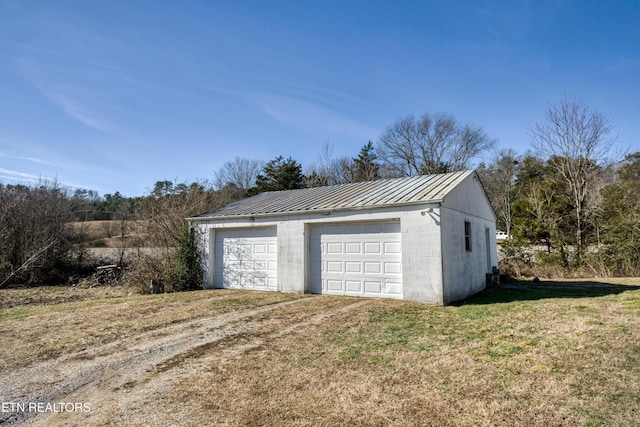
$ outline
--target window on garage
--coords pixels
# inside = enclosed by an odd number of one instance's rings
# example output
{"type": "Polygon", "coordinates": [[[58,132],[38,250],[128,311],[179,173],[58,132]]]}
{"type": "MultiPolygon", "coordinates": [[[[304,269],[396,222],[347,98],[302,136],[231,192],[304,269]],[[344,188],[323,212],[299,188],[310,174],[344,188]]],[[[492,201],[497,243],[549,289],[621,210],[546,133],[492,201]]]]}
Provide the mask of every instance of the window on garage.
{"type": "Polygon", "coordinates": [[[465,247],[466,251],[471,251],[472,249],[471,234],[471,224],[468,220],[464,222],[465,242],[465,247]]]}

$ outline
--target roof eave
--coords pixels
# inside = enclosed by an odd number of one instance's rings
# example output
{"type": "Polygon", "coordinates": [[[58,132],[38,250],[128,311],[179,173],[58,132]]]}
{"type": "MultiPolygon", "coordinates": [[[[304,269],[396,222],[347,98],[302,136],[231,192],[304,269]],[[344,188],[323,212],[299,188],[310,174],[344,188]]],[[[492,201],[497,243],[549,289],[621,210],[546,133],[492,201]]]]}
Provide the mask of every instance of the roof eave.
{"type": "Polygon", "coordinates": [[[334,212],[357,211],[398,207],[435,204],[443,204],[444,198],[416,201],[398,203],[391,205],[379,205],[357,206],[344,207],[320,209],[280,212],[258,213],[252,214],[232,215],[210,216],[203,216],[186,218],[187,221],[194,222],[201,222],[213,220],[248,219],[276,217],[285,215],[305,215],[312,214],[329,215],[334,212]]]}

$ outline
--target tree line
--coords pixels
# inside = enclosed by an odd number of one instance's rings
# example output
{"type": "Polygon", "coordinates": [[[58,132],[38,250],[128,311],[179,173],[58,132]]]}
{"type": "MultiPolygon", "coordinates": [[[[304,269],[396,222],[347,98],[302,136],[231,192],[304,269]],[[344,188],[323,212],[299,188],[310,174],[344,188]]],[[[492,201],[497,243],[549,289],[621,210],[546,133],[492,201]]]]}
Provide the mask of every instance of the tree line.
{"type": "Polygon", "coordinates": [[[640,208],[637,203],[640,197],[640,152],[628,154],[619,162],[588,162],[589,166],[582,177],[564,174],[557,157],[543,159],[530,154],[520,156],[511,150],[504,150],[492,163],[479,165],[478,171],[497,216],[497,226],[509,236],[503,245],[505,266],[517,275],[525,269],[541,274],[540,269],[545,273],[571,274],[636,276],[640,274],[640,208]]]}
{"type": "Polygon", "coordinates": [[[118,192],[101,196],[90,189],[66,189],[54,182],[41,182],[31,186],[0,184],[0,286],[12,282],[38,282],[58,279],[55,273],[80,269],[85,259],[85,237],[70,223],[101,219],[115,222],[123,242],[129,225],[135,221],[144,223],[149,240],[138,244],[161,249],[162,257],[138,257],[134,274],[140,282],[150,278],[170,283],[178,290],[197,287],[200,281],[195,237],[184,219],[237,200],[267,191],[289,190],[407,176],[465,170],[475,166],[497,216],[498,227],[510,236],[502,247],[506,267],[517,274],[537,266],[612,275],[638,275],[640,209],[635,206],[640,186],[640,153],[630,154],[620,160],[611,155],[615,137],[608,119],[582,102],[567,98],[549,106],[544,117],[530,129],[532,151],[520,155],[510,148],[494,154],[492,160],[473,165],[480,158],[490,156],[496,143],[480,126],[461,123],[448,114],[426,114],[401,118],[387,128],[376,142],[368,141],[355,156],[334,157],[331,145],[324,145],[315,162],[305,169],[294,158],[279,156],[267,162],[254,159],[236,158],[226,162],[215,172],[211,181],[180,183],[165,180],[156,182],[147,195],[127,198],[118,192]]]}
{"type": "Polygon", "coordinates": [[[479,164],[478,171],[490,201],[497,215],[497,224],[509,237],[504,246],[504,265],[516,274],[521,273],[523,269],[550,274],[626,275],[633,276],[640,274],[638,233],[640,229],[640,209],[634,202],[640,194],[640,153],[630,153],[619,159],[613,150],[617,138],[607,117],[593,110],[583,102],[567,99],[548,107],[544,119],[530,128],[532,151],[521,156],[512,150],[502,150],[492,162],[479,164]],[[531,248],[543,248],[541,252],[531,248]]]}

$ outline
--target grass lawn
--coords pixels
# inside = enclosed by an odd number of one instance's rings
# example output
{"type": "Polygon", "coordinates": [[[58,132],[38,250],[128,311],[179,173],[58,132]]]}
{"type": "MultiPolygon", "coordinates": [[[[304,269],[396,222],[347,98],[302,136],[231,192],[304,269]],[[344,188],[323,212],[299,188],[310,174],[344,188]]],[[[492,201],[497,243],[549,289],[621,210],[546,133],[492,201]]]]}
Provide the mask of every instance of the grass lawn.
{"type": "MultiPolygon", "coordinates": [[[[175,323],[282,301],[301,300],[262,317],[260,325],[246,336],[225,341],[226,347],[244,343],[243,350],[200,367],[198,372],[174,383],[162,396],[162,403],[148,408],[165,424],[202,425],[523,425],[557,426],[640,425],[640,280],[622,280],[519,283],[488,290],[455,305],[442,307],[403,301],[245,292],[205,291],[157,296],[103,295],[58,303],[40,295],[42,303],[14,303],[29,297],[7,289],[0,292],[0,336],[8,344],[0,353],[4,369],[11,369],[80,348],[136,335],[156,324],[175,323]],[[68,313],[84,313],[88,310],[93,314],[73,329],[60,320],[68,313]],[[59,327],[38,332],[40,318],[59,327]],[[118,331],[114,336],[98,327],[106,323],[118,331]],[[21,342],[18,330],[26,331],[31,343],[21,342]],[[68,344],[48,349],[45,343],[57,341],[68,344]],[[320,315],[331,308],[335,314],[324,317],[320,315]],[[135,320],[148,315],[147,324],[135,320]],[[304,327],[295,328],[296,322],[306,322],[304,327]],[[162,309],[166,315],[153,314],[162,309]]],[[[224,351],[223,344],[202,349],[196,357],[224,351]]],[[[119,414],[114,413],[110,422],[117,422],[119,414]]],[[[170,375],[170,369],[157,375],[170,375]]]]}

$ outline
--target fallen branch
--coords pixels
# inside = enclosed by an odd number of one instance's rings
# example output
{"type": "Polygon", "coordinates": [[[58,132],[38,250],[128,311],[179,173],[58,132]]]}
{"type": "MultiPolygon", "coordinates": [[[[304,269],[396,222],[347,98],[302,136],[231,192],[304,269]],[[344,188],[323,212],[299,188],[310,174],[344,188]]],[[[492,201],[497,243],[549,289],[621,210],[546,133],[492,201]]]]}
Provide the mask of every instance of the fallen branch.
{"type": "Polygon", "coordinates": [[[96,272],[93,276],[90,287],[101,286],[105,285],[109,286],[113,286],[117,285],[122,273],[122,269],[118,265],[113,264],[109,265],[100,266],[96,267],[96,272]]]}
{"type": "Polygon", "coordinates": [[[98,270],[108,269],[119,268],[118,265],[114,264],[110,264],[110,265],[99,266],[95,268],[98,270]]]}
{"type": "Polygon", "coordinates": [[[48,244],[44,247],[39,249],[32,255],[17,269],[11,272],[0,285],[1,289],[5,284],[9,282],[9,280],[21,271],[26,269],[32,264],[46,251],[57,242],[57,238],[48,244]]]}

